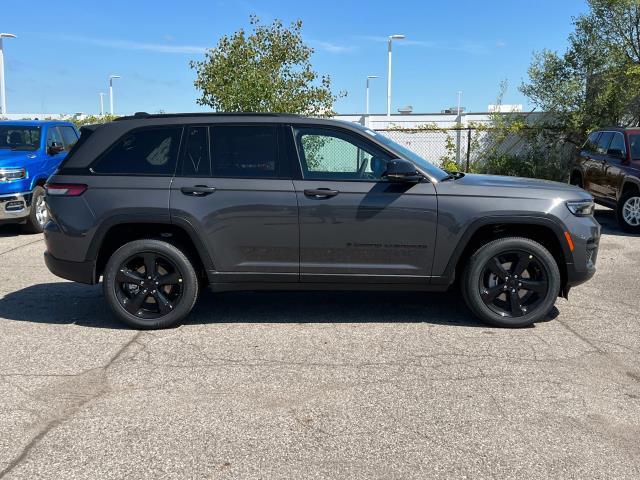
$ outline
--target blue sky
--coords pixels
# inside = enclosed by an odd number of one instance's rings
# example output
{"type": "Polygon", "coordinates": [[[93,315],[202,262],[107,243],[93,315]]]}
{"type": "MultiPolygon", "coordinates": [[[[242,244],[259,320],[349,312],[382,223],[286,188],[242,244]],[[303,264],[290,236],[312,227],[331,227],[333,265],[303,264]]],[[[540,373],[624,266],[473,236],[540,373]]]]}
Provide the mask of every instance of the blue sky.
{"type": "Polygon", "coordinates": [[[176,1],[121,0],[98,2],[1,0],[0,31],[15,33],[20,38],[5,40],[8,112],[98,112],[100,91],[107,92],[107,75],[120,74],[115,93],[117,113],[204,110],[195,103],[198,94],[192,84],[196,73],[187,66],[190,59],[201,59],[205,48],[213,47],[220,36],[247,26],[249,14],[256,13],[265,23],[277,18],[287,22],[302,19],[304,39],[314,48],[313,65],[319,73],[331,75],[335,90],[347,90],[348,96],[335,105],[339,113],[364,112],[365,76],[380,75],[372,84],[371,108],[374,113],[386,111],[386,36],[395,33],[405,34],[408,39],[394,43],[393,110],[409,103],[416,112],[434,112],[456,104],[456,91],[464,91],[463,105],[471,111],[483,111],[495,100],[501,79],[510,83],[504,102],[529,104],[516,88],[525,78],[532,52],[544,48],[564,51],[572,25],[571,17],[587,11],[585,0],[537,0],[375,1],[325,0],[321,2],[294,0],[268,1],[248,0],[190,0],[176,1]]]}

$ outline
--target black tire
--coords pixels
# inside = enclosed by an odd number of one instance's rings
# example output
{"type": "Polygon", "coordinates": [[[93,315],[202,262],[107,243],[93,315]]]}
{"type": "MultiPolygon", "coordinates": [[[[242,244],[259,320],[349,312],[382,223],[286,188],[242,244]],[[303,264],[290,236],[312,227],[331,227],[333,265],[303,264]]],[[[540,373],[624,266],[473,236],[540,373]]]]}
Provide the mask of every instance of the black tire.
{"type": "Polygon", "coordinates": [[[103,277],[103,291],[108,305],[118,318],[131,326],[140,329],[159,329],[171,327],[181,322],[191,311],[197,299],[199,291],[199,281],[195,270],[185,253],[177,247],[164,241],[152,239],[143,239],[130,242],[119,248],[108,260],[103,277]],[[171,282],[163,285],[162,281],[171,282]]]}
{"type": "Polygon", "coordinates": [[[635,190],[626,190],[618,201],[616,209],[616,215],[619,226],[626,232],[633,233],[640,233],[640,210],[637,209],[640,207],[640,192],[635,190]],[[627,210],[625,215],[625,209],[631,209],[631,211],[627,210]],[[634,217],[633,212],[636,212],[634,217]],[[635,222],[638,224],[633,224],[635,222]]]}
{"type": "Polygon", "coordinates": [[[470,258],[461,277],[461,288],[464,300],[471,311],[485,323],[500,327],[526,327],[544,318],[553,307],[559,293],[561,284],[561,275],[555,259],[546,248],[531,239],[515,237],[506,237],[489,242],[478,249],[470,258]]]}
{"type": "MultiPolygon", "coordinates": [[[[39,214],[38,209],[40,205],[44,200],[45,191],[43,187],[37,185],[32,192],[31,207],[29,215],[27,218],[27,222],[22,226],[22,230],[26,233],[35,234],[42,233],[45,225],[48,220],[48,212],[44,218],[39,214]]],[[[46,213],[46,204],[44,207],[46,213]]]]}

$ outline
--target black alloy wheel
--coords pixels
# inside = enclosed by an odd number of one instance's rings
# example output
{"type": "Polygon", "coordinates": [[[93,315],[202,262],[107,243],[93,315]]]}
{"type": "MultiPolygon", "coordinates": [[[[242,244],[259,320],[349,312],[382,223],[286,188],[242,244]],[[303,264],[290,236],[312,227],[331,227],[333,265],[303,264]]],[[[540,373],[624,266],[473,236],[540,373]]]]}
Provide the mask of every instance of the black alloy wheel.
{"type": "Polygon", "coordinates": [[[509,317],[520,317],[533,310],[545,299],[548,289],[548,275],[543,265],[533,254],[522,250],[502,253],[491,258],[486,264],[479,281],[478,287],[480,295],[485,304],[493,311],[502,316],[509,317]]]}
{"type": "Polygon", "coordinates": [[[142,252],[126,259],[122,264],[116,276],[117,289],[116,294],[123,308],[132,314],[144,319],[156,319],[171,313],[182,299],[182,291],[183,275],[175,264],[168,259],[154,252],[142,252]]]}
{"type": "Polygon", "coordinates": [[[460,285],[464,300],[471,311],[484,322],[498,327],[521,327],[528,326],[546,317],[553,306],[560,291],[562,279],[557,261],[545,247],[532,239],[519,237],[504,237],[492,241],[480,247],[471,255],[462,275],[460,285]]]}
{"type": "Polygon", "coordinates": [[[115,315],[123,321],[136,328],[147,329],[156,329],[170,327],[182,321],[191,311],[198,297],[200,282],[192,262],[181,248],[171,243],[157,239],[143,239],[131,241],[120,247],[109,259],[103,273],[103,289],[106,301],[115,315]]]}

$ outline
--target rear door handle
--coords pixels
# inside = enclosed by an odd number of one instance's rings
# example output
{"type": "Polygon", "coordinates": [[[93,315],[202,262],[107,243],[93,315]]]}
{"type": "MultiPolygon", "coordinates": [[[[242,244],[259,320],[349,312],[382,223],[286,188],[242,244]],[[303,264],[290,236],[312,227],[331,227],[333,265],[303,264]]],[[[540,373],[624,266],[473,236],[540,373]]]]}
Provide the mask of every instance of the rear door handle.
{"type": "Polygon", "coordinates": [[[183,194],[190,196],[205,196],[215,192],[217,188],[204,185],[197,185],[192,187],[183,187],[180,189],[183,194]]]}
{"type": "Polygon", "coordinates": [[[305,196],[311,197],[319,199],[333,197],[339,194],[339,191],[326,188],[320,188],[316,189],[305,189],[304,192],[305,196]]]}

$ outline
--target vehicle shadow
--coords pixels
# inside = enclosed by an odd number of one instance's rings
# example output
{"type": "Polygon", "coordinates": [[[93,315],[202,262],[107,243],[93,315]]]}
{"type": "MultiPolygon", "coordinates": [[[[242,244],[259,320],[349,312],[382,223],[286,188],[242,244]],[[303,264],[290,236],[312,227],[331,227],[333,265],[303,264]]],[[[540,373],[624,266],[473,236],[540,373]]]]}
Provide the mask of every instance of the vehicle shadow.
{"type": "Polygon", "coordinates": [[[21,225],[11,224],[4,225],[0,225],[0,238],[7,237],[13,237],[21,235],[28,235],[21,231],[21,225]]]}
{"type": "Polygon", "coordinates": [[[616,216],[616,212],[612,209],[598,206],[594,213],[595,219],[599,222],[602,227],[602,234],[616,236],[626,236],[637,237],[638,234],[629,233],[624,231],[619,227],[616,216]]]}
{"type": "MultiPolygon", "coordinates": [[[[388,292],[245,292],[213,293],[205,289],[192,313],[186,321],[186,325],[226,323],[274,323],[390,323],[394,322],[440,324],[462,327],[474,327],[489,328],[474,317],[465,307],[458,293],[388,292]]],[[[57,282],[30,286],[10,293],[0,300],[0,321],[10,320],[43,324],[62,325],[73,324],[86,327],[114,329],[128,329],[109,312],[104,300],[101,287],[65,282],[57,282]]],[[[547,319],[556,317],[559,312],[555,308],[547,319]]]]}

